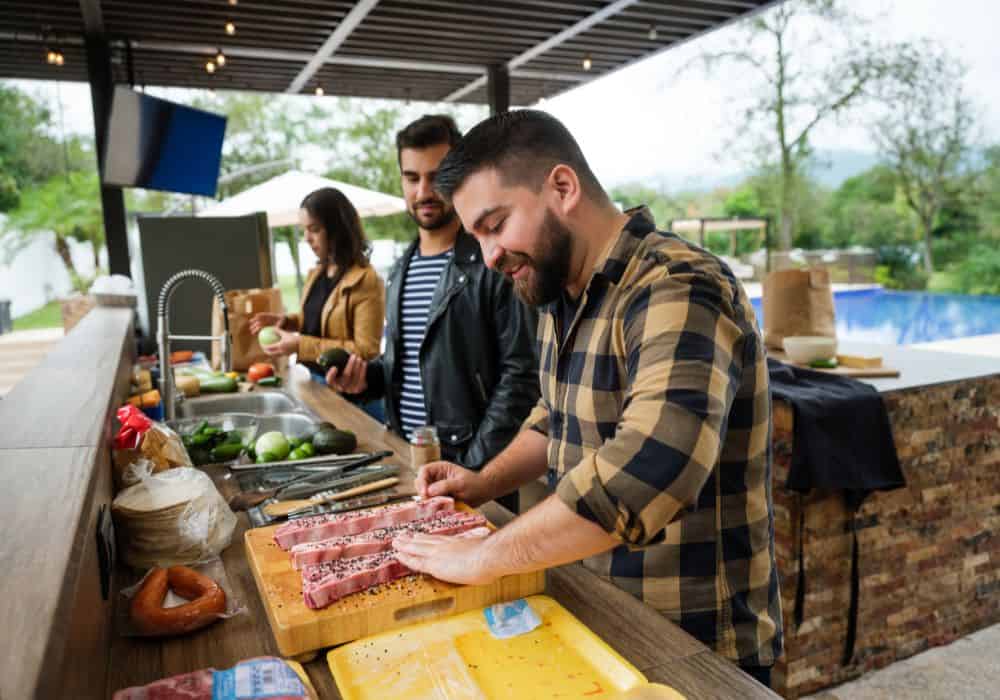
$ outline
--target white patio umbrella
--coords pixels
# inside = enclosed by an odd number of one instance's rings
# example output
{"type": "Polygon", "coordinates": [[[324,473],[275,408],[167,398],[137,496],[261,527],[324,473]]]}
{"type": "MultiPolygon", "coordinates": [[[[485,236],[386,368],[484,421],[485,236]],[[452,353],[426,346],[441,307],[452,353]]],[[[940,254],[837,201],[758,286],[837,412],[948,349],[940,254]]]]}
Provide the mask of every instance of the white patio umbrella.
{"type": "Polygon", "coordinates": [[[405,202],[402,198],[299,171],[289,171],[210,206],[197,213],[199,217],[239,216],[261,211],[266,212],[269,227],[292,225],[298,222],[299,205],[304,197],[312,191],[326,187],[332,187],[341,191],[357,209],[361,217],[388,215],[405,211],[405,202]]]}

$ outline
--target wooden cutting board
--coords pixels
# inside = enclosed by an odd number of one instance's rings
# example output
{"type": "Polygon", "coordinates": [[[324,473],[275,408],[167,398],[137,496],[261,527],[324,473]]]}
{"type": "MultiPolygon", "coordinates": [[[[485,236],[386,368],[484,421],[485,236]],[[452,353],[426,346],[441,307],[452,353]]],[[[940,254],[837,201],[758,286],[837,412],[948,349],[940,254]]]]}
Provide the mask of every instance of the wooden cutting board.
{"type": "MultiPolygon", "coordinates": [[[[273,541],[274,526],[246,530],[244,537],[248,561],[262,599],[279,651],[286,656],[297,656],[421,621],[445,616],[520,598],[542,592],[545,586],[545,571],[504,577],[491,584],[471,586],[446,583],[421,574],[406,577],[344,598],[321,610],[307,609],[302,598],[300,573],[292,567],[289,553],[279,548],[273,541]]],[[[460,510],[472,510],[459,503],[460,510]]]]}
{"type": "Polygon", "coordinates": [[[857,368],[842,366],[830,369],[818,368],[811,367],[808,365],[791,362],[783,351],[778,350],[768,349],[768,355],[782,362],[798,367],[815,371],[837,375],[858,378],[890,378],[899,377],[901,373],[898,369],[887,367],[857,368]]]}

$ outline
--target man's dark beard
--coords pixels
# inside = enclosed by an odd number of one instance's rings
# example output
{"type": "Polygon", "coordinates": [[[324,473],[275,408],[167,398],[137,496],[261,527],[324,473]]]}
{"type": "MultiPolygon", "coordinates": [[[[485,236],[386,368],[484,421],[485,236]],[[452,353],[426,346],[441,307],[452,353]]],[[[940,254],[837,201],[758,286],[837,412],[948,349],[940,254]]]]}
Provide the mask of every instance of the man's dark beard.
{"type": "Polygon", "coordinates": [[[441,206],[441,212],[439,216],[433,219],[428,223],[421,222],[416,213],[415,209],[425,202],[418,202],[414,209],[407,208],[407,212],[410,217],[418,227],[430,231],[436,230],[444,227],[450,224],[454,221],[456,214],[455,209],[446,205],[439,201],[435,202],[441,206]]]}
{"type": "Polygon", "coordinates": [[[550,212],[546,212],[541,234],[541,243],[536,257],[507,253],[498,262],[498,267],[502,270],[508,270],[524,263],[533,269],[534,274],[523,280],[514,280],[515,290],[522,301],[531,306],[541,306],[552,302],[559,298],[568,279],[570,260],[572,252],[572,233],[550,212]]]}

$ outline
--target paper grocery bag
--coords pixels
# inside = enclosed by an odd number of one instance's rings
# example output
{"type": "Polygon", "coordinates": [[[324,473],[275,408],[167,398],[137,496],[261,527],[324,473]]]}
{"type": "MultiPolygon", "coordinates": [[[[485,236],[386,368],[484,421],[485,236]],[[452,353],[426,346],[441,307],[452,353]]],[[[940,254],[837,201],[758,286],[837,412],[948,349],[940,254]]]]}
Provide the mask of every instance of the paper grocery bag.
{"type": "MultiPolygon", "coordinates": [[[[224,297],[228,307],[229,325],[232,347],[232,369],[236,371],[245,371],[255,362],[267,362],[272,360],[261,348],[250,328],[250,322],[255,314],[263,312],[284,313],[280,290],[276,288],[233,290],[226,291],[224,297]]],[[[212,324],[212,335],[220,335],[224,328],[221,310],[217,299],[213,299],[212,324]]],[[[212,366],[218,370],[221,365],[221,349],[218,341],[212,341],[212,366]]]]}
{"type": "Polygon", "coordinates": [[[791,336],[836,336],[835,313],[829,272],[825,268],[818,267],[806,269],[791,269],[772,272],[763,281],[763,305],[765,345],[774,349],[783,349],[783,338],[791,336]]]}

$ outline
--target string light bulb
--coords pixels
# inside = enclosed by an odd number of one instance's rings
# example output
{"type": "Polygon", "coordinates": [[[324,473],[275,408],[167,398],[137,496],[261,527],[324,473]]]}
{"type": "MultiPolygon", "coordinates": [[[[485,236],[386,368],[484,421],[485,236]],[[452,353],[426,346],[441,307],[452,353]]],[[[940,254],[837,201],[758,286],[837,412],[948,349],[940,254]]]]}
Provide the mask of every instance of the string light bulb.
{"type": "Polygon", "coordinates": [[[205,64],[206,71],[210,74],[214,74],[216,67],[215,63],[210,60],[205,64]]]}
{"type": "Polygon", "coordinates": [[[53,65],[57,62],[57,56],[56,52],[51,49],[48,49],[46,57],[48,64],[53,65]]]}
{"type": "Polygon", "coordinates": [[[228,0],[228,4],[231,6],[235,6],[238,4],[238,0],[228,0]]]}
{"type": "Polygon", "coordinates": [[[592,66],[592,60],[590,54],[586,54],[582,62],[582,66],[585,71],[591,70],[592,66]]]}
{"type": "Polygon", "coordinates": [[[60,52],[56,52],[56,57],[55,64],[58,66],[63,66],[64,64],[64,55],[59,51],[60,52]]]}
{"type": "Polygon", "coordinates": [[[648,36],[649,40],[654,41],[658,38],[658,33],[655,25],[650,25],[648,36]]]}
{"type": "Polygon", "coordinates": [[[226,66],[226,57],[222,51],[223,50],[219,50],[215,58],[215,62],[219,68],[226,66]]]}
{"type": "Polygon", "coordinates": [[[231,36],[236,34],[236,30],[235,24],[231,21],[227,21],[225,25],[225,33],[231,36]]]}
{"type": "Polygon", "coordinates": [[[322,87],[318,85],[315,89],[314,94],[318,97],[323,97],[325,93],[322,87]]]}

